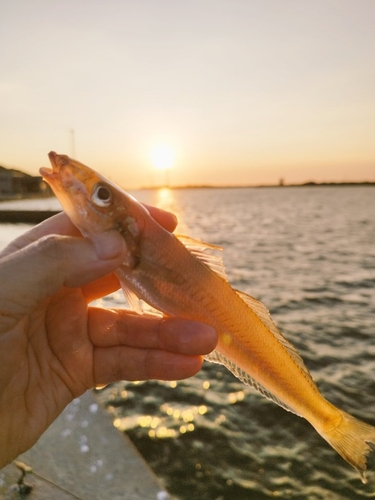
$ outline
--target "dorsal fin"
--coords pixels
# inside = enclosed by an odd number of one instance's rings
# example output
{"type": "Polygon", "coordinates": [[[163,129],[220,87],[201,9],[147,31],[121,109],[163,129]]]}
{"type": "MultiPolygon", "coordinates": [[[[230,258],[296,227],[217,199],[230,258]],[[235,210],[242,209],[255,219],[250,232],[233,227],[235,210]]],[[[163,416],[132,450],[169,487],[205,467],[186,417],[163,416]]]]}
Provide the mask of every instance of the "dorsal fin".
{"type": "Polygon", "coordinates": [[[205,253],[206,250],[213,251],[222,251],[222,247],[203,242],[186,236],[180,235],[175,235],[178,240],[189,250],[189,252],[222,278],[227,280],[227,278],[223,262],[221,256],[214,255],[209,253],[205,253]]]}

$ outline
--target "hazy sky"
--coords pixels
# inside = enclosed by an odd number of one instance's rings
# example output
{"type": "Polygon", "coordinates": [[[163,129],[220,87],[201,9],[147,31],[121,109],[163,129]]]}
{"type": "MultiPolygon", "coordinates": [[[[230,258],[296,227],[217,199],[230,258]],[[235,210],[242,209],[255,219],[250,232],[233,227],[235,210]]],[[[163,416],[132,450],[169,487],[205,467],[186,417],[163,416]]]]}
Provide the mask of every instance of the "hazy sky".
{"type": "Polygon", "coordinates": [[[375,0],[170,0],[12,0],[0,2],[0,165],[19,168],[35,174],[40,166],[48,164],[47,153],[51,150],[71,155],[74,150],[71,129],[75,129],[75,157],[127,187],[159,183],[162,173],[152,167],[150,149],[161,141],[175,150],[176,158],[170,174],[172,184],[244,184],[275,183],[282,177],[288,182],[312,180],[375,180],[375,0]]]}

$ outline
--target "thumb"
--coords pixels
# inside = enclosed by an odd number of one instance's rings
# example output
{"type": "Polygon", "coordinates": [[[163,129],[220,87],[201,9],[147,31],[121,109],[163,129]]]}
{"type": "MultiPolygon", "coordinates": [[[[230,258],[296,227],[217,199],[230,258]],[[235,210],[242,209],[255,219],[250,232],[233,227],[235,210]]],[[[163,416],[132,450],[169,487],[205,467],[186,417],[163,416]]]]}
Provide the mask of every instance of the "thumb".
{"type": "Polygon", "coordinates": [[[62,286],[79,287],[97,279],[113,271],[120,266],[126,258],[127,251],[124,239],[115,230],[97,235],[91,240],[86,238],[55,235],[49,235],[7,256],[0,261],[0,281],[7,286],[0,287],[0,313],[8,315],[21,315],[32,311],[38,304],[58,291],[62,286]]]}

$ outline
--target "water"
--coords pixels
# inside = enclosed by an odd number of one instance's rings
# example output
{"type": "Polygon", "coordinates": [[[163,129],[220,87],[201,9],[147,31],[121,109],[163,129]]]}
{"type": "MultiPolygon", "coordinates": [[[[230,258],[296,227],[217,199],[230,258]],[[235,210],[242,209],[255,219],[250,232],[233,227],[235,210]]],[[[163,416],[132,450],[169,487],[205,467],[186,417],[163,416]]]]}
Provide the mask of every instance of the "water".
{"type": "MultiPolygon", "coordinates": [[[[233,286],[258,298],[266,304],[281,331],[299,350],[324,396],[333,403],[375,426],[375,189],[371,187],[286,187],[282,188],[141,191],[134,193],[140,200],[174,210],[180,221],[178,231],[223,247],[228,278],[233,286]]],[[[234,500],[278,498],[282,499],[327,500],[375,498],[375,458],[371,459],[368,485],[361,484],[357,473],[336,454],[304,420],[279,408],[239,382],[222,366],[206,363],[203,370],[194,378],[177,382],[118,382],[98,393],[113,415],[115,425],[128,434],[175,498],[182,500],[234,500]]],[[[0,229],[0,242],[4,241],[25,228],[2,225],[0,229]]],[[[123,297],[119,293],[102,301],[103,305],[123,305],[123,297]]]]}

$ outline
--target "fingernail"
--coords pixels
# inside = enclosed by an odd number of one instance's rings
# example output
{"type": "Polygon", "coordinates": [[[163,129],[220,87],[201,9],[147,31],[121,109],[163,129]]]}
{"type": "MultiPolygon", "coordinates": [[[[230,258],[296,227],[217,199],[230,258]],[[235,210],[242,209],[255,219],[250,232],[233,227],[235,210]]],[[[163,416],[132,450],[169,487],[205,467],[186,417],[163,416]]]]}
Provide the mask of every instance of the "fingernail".
{"type": "Polygon", "coordinates": [[[93,242],[95,247],[96,253],[100,260],[111,260],[116,258],[120,256],[124,251],[126,246],[123,238],[118,232],[114,231],[107,231],[109,232],[104,232],[97,235],[93,238],[93,242]]]}

